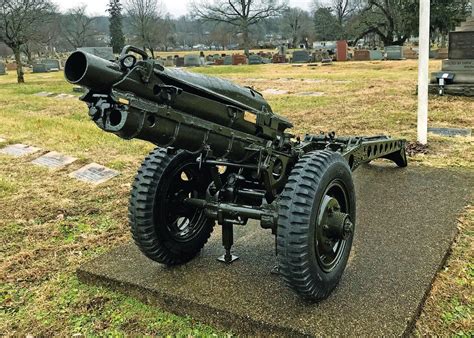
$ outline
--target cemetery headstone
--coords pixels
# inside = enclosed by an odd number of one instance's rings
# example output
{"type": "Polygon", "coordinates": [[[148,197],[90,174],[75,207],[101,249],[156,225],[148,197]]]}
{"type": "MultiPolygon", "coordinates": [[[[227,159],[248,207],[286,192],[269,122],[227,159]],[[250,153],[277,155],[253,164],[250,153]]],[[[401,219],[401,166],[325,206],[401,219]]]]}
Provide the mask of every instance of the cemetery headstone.
{"type": "Polygon", "coordinates": [[[6,69],[5,64],[4,64],[0,62],[0,75],[6,75],[6,69]]]}
{"type": "Polygon", "coordinates": [[[46,65],[49,71],[58,71],[61,69],[60,60],[54,59],[45,59],[41,61],[41,63],[46,65]]]}
{"type": "Polygon", "coordinates": [[[403,53],[403,48],[404,47],[395,45],[396,46],[386,46],[384,49],[388,60],[401,60],[404,58],[403,53]]]}
{"type": "Polygon", "coordinates": [[[297,95],[302,96],[313,96],[315,97],[324,96],[324,92],[301,92],[297,93],[297,95]]]}
{"type": "Polygon", "coordinates": [[[96,163],[92,163],[83,167],[76,171],[72,172],[69,176],[81,181],[92,184],[97,185],[105,182],[118,175],[119,173],[115,170],[105,167],[96,163]]]}
{"type": "Polygon", "coordinates": [[[55,97],[59,99],[67,99],[76,98],[76,96],[71,94],[61,93],[55,96],[55,97]]]}
{"type": "Polygon", "coordinates": [[[185,66],[184,61],[184,57],[176,57],[175,60],[176,67],[183,67],[185,66]]]}
{"type": "Polygon", "coordinates": [[[32,72],[35,73],[45,73],[49,71],[47,65],[42,63],[37,63],[33,65],[32,72]]]}
{"type": "MultiPolygon", "coordinates": [[[[467,96],[474,97],[474,11],[473,15],[454,32],[449,32],[449,46],[447,56],[449,58],[442,61],[442,69],[438,72],[432,73],[431,77],[430,92],[434,93],[467,96]]],[[[471,1],[472,5],[474,5],[474,0],[471,1]]]]}
{"type": "Polygon", "coordinates": [[[189,55],[185,55],[184,60],[184,66],[187,67],[199,67],[200,65],[200,60],[199,55],[191,54],[187,54],[189,55]]]}
{"type": "Polygon", "coordinates": [[[354,60],[357,61],[369,61],[370,59],[370,51],[368,50],[354,50],[354,60]]]}
{"type": "Polygon", "coordinates": [[[32,161],[32,163],[39,165],[44,166],[51,169],[58,169],[66,166],[72,163],[78,159],[70,156],[69,156],[53,151],[52,151],[32,161]]]}
{"type": "Polygon", "coordinates": [[[7,63],[6,65],[6,69],[10,71],[15,71],[17,70],[17,66],[16,62],[10,62],[12,63],[7,63]]]}
{"type": "Polygon", "coordinates": [[[332,58],[331,58],[325,57],[327,58],[323,58],[321,61],[321,62],[323,66],[332,65],[332,58]]]}
{"type": "Polygon", "coordinates": [[[292,57],[292,62],[295,63],[306,63],[310,61],[311,57],[307,50],[300,50],[298,51],[294,51],[292,57]]]}
{"type": "Polygon", "coordinates": [[[263,64],[262,57],[258,55],[257,55],[250,55],[248,61],[249,65],[263,64]]]}
{"type": "Polygon", "coordinates": [[[35,94],[35,96],[46,97],[52,97],[56,95],[55,93],[51,92],[39,92],[35,94]]]}
{"type": "Polygon", "coordinates": [[[231,55],[228,55],[224,57],[224,59],[223,64],[226,65],[232,65],[233,63],[233,59],[231,55]]]}
{"type": "Polygon", "coordinates": [[[235,65],[243,64],[247,64],[247,59],[245,55],[241,54],[233,54],[232,57],[232,64],[235,65]]]}
{"type": "Polygon", "coordinates": [[[167,67],[171,67],[175,66],[174,61],[173,59],[167,58],[164,62],[164,66],[167,67]]]}
{"type": "Polygon", "coordinates": [[[264,94],[277,95],[283,95],[288,93],[288,91],[286,90],[270,88],[269,89],[265,89],[263,92],[264,94]]]}
{"type": "Polygon", "coordinates": [[[336,44],[336,55],[337,61],[347,61],[348,57],[348,45],[346,40],[338,40],[336,44]]]}
{"type": "Polygon", "coordinates": [[[474,59],[474,31],[467,31],[449,32],[449,41],[448,58],[452,60],[454,59],[458,60],[469,59],[474,59]]]}
{"type": "Polygon", "coordinates": [[[458,136],[470,137],[472,134],[472,129],[468,128],[436,128],[428,127],[428,132],[439,135],[451,137],[458,136]]]}
{"type": "Polygon", "coordinates": [[[436,53],[436,59],[441,59],[439,60],[447,59],[448,57],[448,48],[439,48],[436,53]]]}
{"type": "Polygon", "coordinates": [[[379,50],[370,50],[369,52],[370,56],[370,60],[383,60],[383,52],[379,50]]]}
{"type": "Polygon", "coordinates": [[[116,58],[113,52],[113,51],[112,47],[83,47],[76,49],[78,50],[89,53],[104,59],[111,61],[115,61],[116,58]]]}
{"type": "Polygon", "coordinates": [[[418,53],[411,48],[412,47],[403,47],[403,55],[405,59],[418,59],[418,53]]]}
{"type": "Polygon", "coordinates": [[[272,58],[272,63],[286,63],[287,61],[286,57],[285,56],[285,55],[278,54],[274,54],[272,58]]]}
{"type": "Polygon", "coordinates": [[[40,148],[35,147],[23,144],[13,144],[0,149],[0,153],[17,157],[20,157],[28,155],[33,154],[41,150],[40,148]]]}

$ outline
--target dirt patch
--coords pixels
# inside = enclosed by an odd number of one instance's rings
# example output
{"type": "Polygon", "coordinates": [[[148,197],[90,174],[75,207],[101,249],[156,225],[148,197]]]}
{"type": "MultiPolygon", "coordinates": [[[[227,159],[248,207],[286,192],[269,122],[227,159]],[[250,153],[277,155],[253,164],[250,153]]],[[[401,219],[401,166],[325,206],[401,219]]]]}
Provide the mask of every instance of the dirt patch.
{"type": "Polygon", "coordinates": [[[418,142],[409,142],[406,147],[406,149],[407,155],[411,157],[416,155],[419,154],[428,154],[429,152],[429,146],[427,145],[422,144],[418,142]]]}

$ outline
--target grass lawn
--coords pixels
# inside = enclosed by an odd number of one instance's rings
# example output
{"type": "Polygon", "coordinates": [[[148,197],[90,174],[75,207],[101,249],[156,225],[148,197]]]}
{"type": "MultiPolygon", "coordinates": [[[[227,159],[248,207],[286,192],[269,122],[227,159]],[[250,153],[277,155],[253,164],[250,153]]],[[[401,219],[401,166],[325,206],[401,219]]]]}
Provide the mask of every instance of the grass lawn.
{"type": "MultiPolygon", "coordinates": [[[[178,317],[106,289],[81,284],[75,276],[75,269],[82,263],[130,239],[126,217],[129,190],[135,172],[152,145],[141,141],[125,141],[101,131],[89,120],[86,105],[77,100],[34,96],[39,92],[72,93],[72,86],[65,82],[62,73],[26,74],[26,85],[17,85],[14,72],[0,78],[0,135],[10,143],[24,143],[42,148],[43,152],[54,150],[79,158],[76,162],[64,169],[52,171],[28,163],[35,155],[18,159],[0,155],[1,298],[0,334],[69,335],[76,333],[205,335],[225,333],[186,318],[178,317]],[[121,175],[102,185],[95,187],[70,179],[67,174],[89,162],[96,162],[121,171],[121,175]]],[[[241,84],[252,86],[257,90],[276,89],[289,91],[284,95],[265,95],[275,111],[290,118],[295,125],[294,132],[300,134],[335,130],[339,134],[368,135],[384,133],[414,141],[416,137],[416,95],[417,61],[408,60],[397,62],[351,62],[322,67],[294,67],[288,65],[234,66],[197,68],[192,71],[229,78],[241,84]],[[308,92],[316,92],[319,96],[301,95],[308,92]]],[[[474,210],[471,205],[459,219],[460,234],[446,265],[437,278],[416,327],[416,334],[474,334],[472,317],[474,266],[473,254],[474,210]]],[[[410,157],[410,165],[457,168],[463,170],[474,170],[473,138],[449,138],[430,135],[429,153],[410,157]]],[[[474,102],[472,98],[432,97],[430,101],[429,126],[470,127],[474,126],[474,102]]],[[[431,61],[431,70],[440,70],[440,61],[431,61]]]]}

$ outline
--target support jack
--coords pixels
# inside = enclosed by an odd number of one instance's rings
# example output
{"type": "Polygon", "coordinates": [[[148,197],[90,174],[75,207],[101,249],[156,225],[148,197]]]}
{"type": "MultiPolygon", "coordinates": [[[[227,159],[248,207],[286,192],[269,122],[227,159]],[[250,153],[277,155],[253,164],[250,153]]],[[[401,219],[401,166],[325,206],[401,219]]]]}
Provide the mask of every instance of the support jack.
{"type": "Polygon", "coordinates": [[[225,253],[221,256],[217,258],[218,260],[227,264],[230,264],[239,258],[238,256],[234,255],[231,253],[231,249],[233,244],[233,224],[228,222],[224,222],[222,225],[222,241],[225,251],[225,253]]]}

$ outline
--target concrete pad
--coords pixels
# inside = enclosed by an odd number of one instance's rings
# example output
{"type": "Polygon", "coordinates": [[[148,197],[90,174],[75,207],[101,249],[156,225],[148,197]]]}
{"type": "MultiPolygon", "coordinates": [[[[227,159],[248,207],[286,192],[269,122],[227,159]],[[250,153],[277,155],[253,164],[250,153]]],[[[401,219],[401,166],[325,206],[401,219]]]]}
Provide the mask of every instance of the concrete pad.
{"type": "Polygon", "coordinates": [[[72,163],[78,159],[70,156],[69,156],[53,151],[52,151],[32,161],[33,164],[35,164],[47,167],[51,169],[57,169],[62,168],[72,163]]]}
{"type": "Polygon", "coordinates": [[[103,183],[118,175],[118,171],[103,166],[96,163],[91,163],[69,174],[69,176],[84,182],[89,183],[96,185],[103,183]]]}
{"type": "Polygon", "coordinates": [[[35,153],[41,150],[40,148],[35,147],[23,144],[13,144],[0,149],[0,153],[17,157],[20,157],[30,155],[35,153]]]}
{"type": "Polygon", "coordinates": [[[339,286],[328,299],[318,304],[310,304],[302,301],[284,285],[280,277],[269,273],[276,263],[274,252],[274,238],[268,230],[263,230],[254,223],[244,227],[236,225],[234,250],[241,258],[228,267],[215,259],[222,253],[219,226],[199,256],[188,264],[169,269],[145,258],[133,244],[121,246],[80,267],[77,272],[81,281],[108,286],[180,315],[188,315],[199,321],[244,334],[261,334],[336,336],[401,336],[410,332],[436,273],[442,264],[456,232],[456,217],[472,195],[471,191],[474,173],[420,167],[396,168],[376,161],[374,165],[360,167],[355,174],[358,207],[356,235],[350,260],[339,286]]]}

